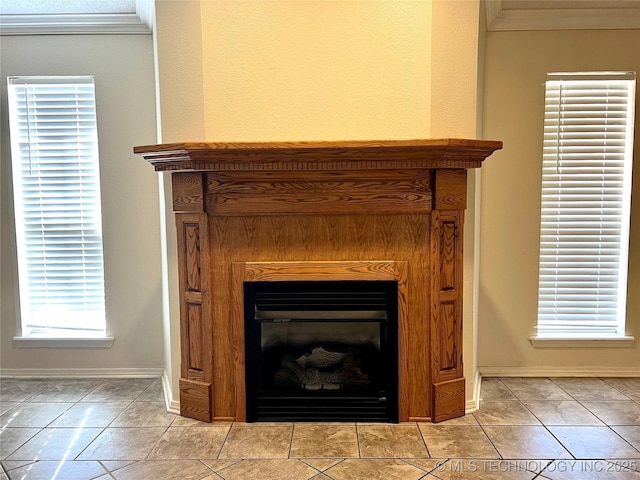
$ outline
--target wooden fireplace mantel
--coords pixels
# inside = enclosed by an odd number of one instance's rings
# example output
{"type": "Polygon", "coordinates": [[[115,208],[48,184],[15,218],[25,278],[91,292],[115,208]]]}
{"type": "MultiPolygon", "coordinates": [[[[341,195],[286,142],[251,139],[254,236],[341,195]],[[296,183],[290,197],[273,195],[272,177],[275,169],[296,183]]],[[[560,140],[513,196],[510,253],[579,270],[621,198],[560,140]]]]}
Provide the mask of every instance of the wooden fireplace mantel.
{"type": "Polygon", "coordinates": [[[178,143],[135,147],[133,152],[144,157],[158,171],[172,171],[173,207],[176,216],[180,291],[181,349],[180,414],[206,421],[246,420],[244,392],[244,333],[239,309],[239,284],[258,271],[271,281],[278,281],[285,272],[288,279],[310,280],[321,272],[329,279],[379,279],[387,275],[398,280],[403,311],[399,318],[399,421],[439,421],[465,414],[465,387],[462,362],[462,229],[466,199],[466,169],[480,167],[485,158],[502,147],[502,142],[464,139],[438,139],[432,140],[244,143],[178,143]],[[381,264],[392,269],[381,272],[381,264]]]}
{"type": "Polygon", "coordinates": [[[425,140],[361,141],[273,142],[225,143],[187,142],[134,147],[134,153],[141,155],[159,171],[264,171],[318,170],[327,169],[361,170],[395,168],[479,168],[486,157],[502,146],[502,142],[479,140],[455,139],[431,139],[425,140]]]}

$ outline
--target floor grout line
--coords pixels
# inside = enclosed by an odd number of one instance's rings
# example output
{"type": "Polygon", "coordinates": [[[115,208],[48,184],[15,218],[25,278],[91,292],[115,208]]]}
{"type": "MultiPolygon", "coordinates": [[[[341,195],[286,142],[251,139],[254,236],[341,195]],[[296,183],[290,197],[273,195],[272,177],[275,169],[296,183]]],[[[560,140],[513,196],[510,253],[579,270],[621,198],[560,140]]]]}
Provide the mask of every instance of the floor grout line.
{"type": "MultiPolygon", "coordinates": [[[[524,410],[539,422],[537,425],[489,425],[480,422],[476,413],[470,414],[475,423],[471,424],[455,424],[459,426],[478,428],[482,431],[484,436],[499,458],[495,460],[514,464],[523,459],[505,459],[496,444],[487,432],[487,427],[502,426],[519,427],[525,429],[532,427],[538,427],[542,426],[547,433],[570,455],[570,459],[555,459],[556,462],[566,461],[585,462],[592,462],[596,460],[579,458],[581,454],[572,452],[560,439],[553,431],[554,429],[563,439],[568,435],[567,430],[562,431],[562,428],[586,428],[590,429],[606,427],[611,434],[615,435],[616,441],[620,440],[625,449],[628,445],[630,451],[638,452],[638,458],[628,460],[630,465],[635,465],[635,471],[639,471],[640,457],[640,449],[634,445],[636,432],[640,436],[640,422],[634,422],[635,416],[634,409],[631,414],[621,410],[618,420],[614,420],[610,423],[605,422],[602,417],[594,413],[597,411],[602,414],[601,410],[606,402],[618,403],[620,408],[624,408],[627,404],[635,409],[640,403],[624,391],[630,391],[628,385],[633,385],[633,383],[624,384],[624,390],[621,382],[617,386],[613,385],[606,381],[606,378],[599,378],[607,388],[594,393],[594,399],[586,399],[581,390],[573,389],[568,385],[550,378],[544,377],[544,380],[550,381],[552,385],[568,395],[567,400],[541,399],[529,398],[522,389],[517,388],[513,389],[499,377],[492,377],[496,379],[496,385],[504,388],[504,394],[509,394],[513,396],[513,400],[517,401],[519,406],[524,407],[523,414],[524,410]],[[543,416],[544,410],[536,410],[531,402],[545,402],[543,401],[555,402],[568,401],[573,402],[585,411],[585,418],[587,413],[602,423],[601,425],[595,425],[578,423],[556,424],[552,422],[543,423],[542,418],[552,418],[543,416]],[[609,389],[618,393],[627,399],[611,400],[605,400],[597,395],[605,395],[609,389]],[[597,410],[591,410],[587,405],[591,402],[600,402],[592,407],[597,407],[597,410]],[[616,431],[616,427],[633,427],[625,430],[616,431]]],[[[45,397],[41,399],[37,402],[29,401],[46,390],[44,381],[39,388],[35,380],[29,380],[29,382],[35,382],[26,384],[22,387],[18,386],[10,392],[17,398],[22,398],[18,401],[6,400],[7,404],[11,406],[0,418],[0,425],[4,425],[4,427],[0,426],[0,434],[8,434],[5,432],[15,429],[18,436],[18,429],[27,429],[35,431],[31,436],[17,444],[7,444],[7,448],[11,448],[11,450],[3,450],[1,456],[3,466],[6,458],[12,455],[29,443],[36,436],[46,430],[51,430],[56,429],[63,430],[83,428],[89,428],[94,429],[98,432],[91,440],[73,459],[65,463],[72,463],[78,460],[85,452],[93,446],[96,447],[95,443],[99,437],[109,430],[122,429],[129,429],[134,430],[144,428],[152,428],[163,429],[161,433],[147,454],[144,460],[135,462],[120,468],[127,468],[139,463],[142,464],[156,462],[171,462],[174,460],[166,459],[162,459],[148,460],[153,452],[157,450],[164,437],[173,425],[178,417],[172,418],[168,425],[148,426],[112,426],[134,405],[145,405],[136,407],[136,412],[153,412],[155,407],[151,404],[158,403],[163,403],[153,399],[153,391],[157,386],[153,381],[139,392],[123,402],[123,408],[102,426],[98,427],[85,427],[81,425],[69,426],[57,426],[53,424],[58,421],[74,407],[93,403],[97,404],[117,402],[121,400],[114,398],[109,398],[106,387],[104,387],[106,398],[95,402],[87,402],[85,399],[95,392],[101,392],[100,387],[110,383],[104,380],[84,394],[77,397],[77,400],[64,402],[47,402],[45,397]],[[36,406],[29,409],[30,414],[37,414],[38,410],[38,404],[49,404],[52,412],[56,410],[52,405],[63,403],[69,404],[65,409],[52,419],[47,421],[45,426],[35,426],[13,427],[10,425],[6,425],[6,421],[12,414],[20,415],[19,409],[32,405],[36,406]],[[21,396],[19,389],[22,388],[29,392],[21,396]],[[28,390],[33,388],[33,392],[28,390]],[[1,420],[5,420],[4,424],[1,420]]],[[[434,478],[431,472],[413,465],[409,460],[399,457],[390,458],[382,457],[363,457],[363,447],[361,435],[369,435],[358,422],[347,422],[353,425],[355,436],[355,446],[357,449],[357,457],[351,458],[340,471],[344,471],[351,467],[352,462],[365,464],[371,461],[379,462],[386,459],[395,461],[400,460],[405,465],[411,465],[426,473],[419,478],[425,479],[434,478]]],[[[294,465],[298,463],[305,465],[317,471],[314,475],[320,478],[333,478],[330,474],[315,467],[307,463],[301,458],[292,458],[291,455],[293,451],[294,439],[296,432],[296,423],[292,422],[286,454],[286,458],[279,459],[277,458],[269,459],[274,465],[281,461],[294,461],[290,465],[294,465]]],[[[418,429],[420,437],[421,443],[424,447],[426,457],[423,459],[432,459],[432,453],[429,445],[418,423],[413,423],[413,427],[418,429]]],[[[233,425],[232,423],[227,429],[215,455],[211,460],[220,460],[220,456],[229,438],[233,425]]],[[[555,460],[545,460],[547,463],[541,466],[539,471],[532,472],[532,478],[543,480],[544,473],[555,460]]],[[[203,462],[203,458],[198,457],[191,459],[199,464],[204,465],[216,475],[221,478],[225,477],[203,462]]],[[[107,467],[102,463],[109,460],[86,460],[89,462],[97,462],[107,473],[111,478],[115,478],[107,467]]],[[[626,461],[623,459],[600,459],[597,461],[605,461],[609,464],[622,465],[626,461]]],[[[50,394],[55,395],[54,399],[65,399],[63,389],[58,390],[52,389],[50,394]]],[[[30,465],[34,467],[41,462],[34,460],[25,460],[25,464],[13,469],[22,468],[30,465]]],[[[500,399],[491,397],[489,400],[482,398],[479,411],[482,412],[482,402],[489,401],[495,401],[500,399]]],[[[187,433],[189,429],[195,429],[200,428],[196,425],[182,426],[187,433]]],[[[341,459],[340,461],[326,470],[329,470],[346,461],[345,459],[341,459]]],[[[615,419],[614,414],[607,413],[606,417],[610,420],[615,419]]],[[[385,433],[382,442],[392,439],[385,433]]],[[[51,460],[43,462],[54,464],[58,460],[51,460]]],[[[462,458],[463,461],[470,461],[474,459],[470,458],[462,458]]],[[[536,381],[535,376],[530,384],[535,385],[536,381]]],[[[51,385],[51,379],[47,379],[47,386],[51,385]]],[[[4,386],[4,382],[0,384],[0,391],[4,386]]],[[[565,415],[566,410],[562,410],[560,414],[565,415]]],[[[239,461],[230,466],[237,465],[243,461],[239,461]]],[[[608,438],[612,438],[609,433],[606,433],[608,438]]],[[[640,387],[640,380],[636,380],[638,384],[640,387]]],[[[23,420],[19,423],[28,423],[23,420]]],[[[523,385],[526,385],[526,381],[523,381],[523,385]]],[[[283,472],[287,472],[285,466],[283,472]]],[[[604,429],[599,431],[605,433],[604,429]]],[[[542,377],[537,377],[538,381],[542,377]]],[[[127,382],[122,382],[124,386],[127,382]]],[[[375,480],[375,476],[370,479],[375,480]]],[[[40,410],[44,412],[47,410],[40,410]]],[[[264,428],[271,428],[267,426],[264,428]]],[[[476,459],[478,461],[483,459],[476,459]]]]}

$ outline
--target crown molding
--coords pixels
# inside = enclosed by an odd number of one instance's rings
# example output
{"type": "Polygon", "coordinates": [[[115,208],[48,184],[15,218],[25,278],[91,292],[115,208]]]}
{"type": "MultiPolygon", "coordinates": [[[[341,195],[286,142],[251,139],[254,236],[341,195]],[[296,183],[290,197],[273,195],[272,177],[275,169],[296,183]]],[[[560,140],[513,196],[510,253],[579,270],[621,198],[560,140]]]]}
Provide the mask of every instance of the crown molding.
{"type": "Polygon", "coordinates": [[[136,13],[94,14],[0,14],[0,35],[4,36],[27,35],[56,35],[63,34],[67,35],[86,34],[148,34],[152,33],[153,5],[149,0],[136,0],[136,13]]]}
{"type": "Polygon", "coordinates": [[[583,7],[565,8],[551,8],[548,3],[542,3],[536,8],[508,8],[507,4],[501,0],[485,0],[485,8],[488,31],[528,31],[551,30],[569,30],[634,29],[640,29],[640,1],[636,2],[638,6],[630,6],[630,2],[619,2],[611,1],[607,7],[591,8],[586,8],[594,3],[580,0],[575,0],[575,4],[583,3],[583,7]]]}

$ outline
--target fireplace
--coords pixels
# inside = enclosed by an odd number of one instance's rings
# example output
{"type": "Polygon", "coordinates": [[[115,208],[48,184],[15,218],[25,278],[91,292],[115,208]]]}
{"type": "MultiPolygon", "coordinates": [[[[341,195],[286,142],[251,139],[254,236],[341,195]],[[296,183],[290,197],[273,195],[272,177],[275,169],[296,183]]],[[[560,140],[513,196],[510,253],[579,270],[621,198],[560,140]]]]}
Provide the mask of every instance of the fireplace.
{"type": "Polygon", "coordinates": [[[396,422],[398,418],[397,401],[397,305],[398,287],[395,281],[286,281],[282,282],[244,282],[245,369],[247,421],[341,421],[396,422]]]}
{"type": "Polygon", "coordinates": [[[275,418],[274,410],[324,410],[319,417],[353,421],[364,417],[389,421],[441,421],[465,414],[465,383],[462,360],[462,245],[467,169],[480,167],[485,158],[501,146],[501,142],[458,139],[432,140],[252,143],[184,143],[144,146],[134,148],[159,171],[172,171],[173,202],[177,231],[181,343],[180,414],[205,421],[240,421],[275,418]],[[317,282],[381,282],[397,284],[396,320],[391,303],[382,309],[352,310],[348,316],[334,305],[325,316],[321,310],[278,310],[271,316],[251,287],[296,281],[316,289],[317,282]],[[341,358],[339,362],[324,370],[306,363],[309,357],[341,358]],[[377,405],[368,412],[347,413],[351,399],[377,405]],[[340,374],[359,377],[361,385],[339,381],[338,368],[353,368],[340,374]],[[275,340],[283,335],[303,338],[291,343],[275,340]],[[295,397],[293,403],[278,406],[281,397],[295,397]],[[249,301],[252,318],[245,320],[245,301],[249,301]],[[345,346],[343,338],[367,339],[345,346]],[[297,373],[309,380],[288,382],[297,373]],[[327,413],[337,403],[340,417],[327,413]]]}

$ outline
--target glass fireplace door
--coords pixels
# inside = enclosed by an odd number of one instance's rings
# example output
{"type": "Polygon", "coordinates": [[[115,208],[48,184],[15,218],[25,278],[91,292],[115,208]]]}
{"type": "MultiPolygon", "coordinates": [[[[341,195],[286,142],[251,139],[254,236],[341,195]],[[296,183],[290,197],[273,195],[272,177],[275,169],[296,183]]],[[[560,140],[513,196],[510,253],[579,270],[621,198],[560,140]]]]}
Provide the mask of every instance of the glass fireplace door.
{"type": "Polygon", "coordinates": [[[397,281],[316,281],[288,282],[245,282],[245,359],[248,421],[397,421],[397,281]]]}

